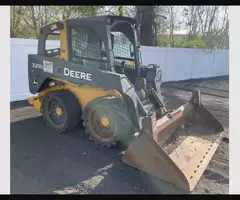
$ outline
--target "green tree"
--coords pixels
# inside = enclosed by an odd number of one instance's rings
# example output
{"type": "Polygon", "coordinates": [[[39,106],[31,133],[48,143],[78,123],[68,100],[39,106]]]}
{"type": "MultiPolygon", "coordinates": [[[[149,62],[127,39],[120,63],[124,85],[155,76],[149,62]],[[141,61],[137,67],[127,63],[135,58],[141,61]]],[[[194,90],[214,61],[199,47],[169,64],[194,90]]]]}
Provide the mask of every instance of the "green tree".
{"type": "Polygon", "coordinates": [[[41,27],[53,22],[71,18],[82,17],[94,16],[98,14],[98,10],[99,10],[101,6],[11,6],[11,35],[18,38],[38,38],[41,27]]]}

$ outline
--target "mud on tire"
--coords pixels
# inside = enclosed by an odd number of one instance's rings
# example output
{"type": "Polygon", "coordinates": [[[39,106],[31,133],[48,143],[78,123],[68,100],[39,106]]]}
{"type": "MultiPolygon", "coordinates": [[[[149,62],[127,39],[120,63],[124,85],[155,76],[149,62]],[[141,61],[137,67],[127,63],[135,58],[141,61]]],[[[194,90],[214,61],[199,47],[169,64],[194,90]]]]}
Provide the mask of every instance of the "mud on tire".
{"type": "Polygon", "coordinates": [[[58,132],[62,133],[67,132],[72,129],[79,125],[81,118],[81,108],[75,96],[70,91],[64,90],[57,90],[59,91],[55,91],[47,93],[43,98],[41,106],[41,112],[43,115],[43,119],[47,127],[53,128],[54,129],[58,132]],[[60,105],[64,116],[61,117],[62,121],[58,123],[56,123],[57,119],[54,121],[50,114],[51,113],[50,108],[50,103],[53,102],[53,101],[60,105]]]}

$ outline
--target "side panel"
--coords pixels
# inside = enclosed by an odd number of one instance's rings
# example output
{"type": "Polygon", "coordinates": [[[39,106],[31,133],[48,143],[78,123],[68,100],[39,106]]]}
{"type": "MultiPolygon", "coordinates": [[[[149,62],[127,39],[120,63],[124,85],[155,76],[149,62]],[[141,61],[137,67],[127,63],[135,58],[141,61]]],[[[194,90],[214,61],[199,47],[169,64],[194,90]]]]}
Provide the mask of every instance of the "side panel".
{"type": "MultiPolygon", "coordinates": [[[[111,90],[105,90],[98,88],[89,88],[88,86],[84,86],[76,87],[76,85],[75,84],[67,83],[63,85],[58,85],[52,86],[38,93],[38,98],[34,97],[30,97],[28,100],[30,104],[34,105],[35,109],[39,112],[40,112],[41,102],[42,97],[49,92],[59,90],[68,90],[72,92],[74,94],[78,101],[81,106],[82,110],[84,110],[87,104],[94,99],[101,97],[108,96],[119,96],[120,94],[119,92],[111,90]]],[[[57,82],[54,80],[50,82],[57,82]]]]}
{"type": "Polygon", "coordinates": [[[132,115],[133,121],[141,127],[141,119],[140,121],[142,115],[139,109],[139,105],[141,103],[136,94],[134,87],[125,75],[114,73],[107,71],[103,71],[96,68],[90,67],[86,67],[81,65],[68,62],[62,60],[36,55],[29,55],[28,58],[29,87],[30,92],[33,94],[40,92],[40,88],[45,81],[50,78],[61,80],[67,83],[71,83],[75,84],[79,86],[87,86],[91,88],[99,88],[109,90],[116,90],[123,94],[127,100],[127,104],[129,111],[132,115]]]}
{"type": "Polygon", "coordinates": [[[39,90],[41,86],[47,78],[55,78],[59,79],[80,85],[86,85],[90,87],[97,88],[103,88],[111,90],[117,90],[120,92],[124,92],[133,87],[133,85],[128,80],[125,75],[122,75],[105,71],[98,70],[96,65],[96,68],[91,67],[87,67],[62,60],[35,55],[29,55],[28,58],[29,87],[31,93],[36,94],[39,90]],[[121,79],[125,79],[124,83],[123,85],[121,79]]]}

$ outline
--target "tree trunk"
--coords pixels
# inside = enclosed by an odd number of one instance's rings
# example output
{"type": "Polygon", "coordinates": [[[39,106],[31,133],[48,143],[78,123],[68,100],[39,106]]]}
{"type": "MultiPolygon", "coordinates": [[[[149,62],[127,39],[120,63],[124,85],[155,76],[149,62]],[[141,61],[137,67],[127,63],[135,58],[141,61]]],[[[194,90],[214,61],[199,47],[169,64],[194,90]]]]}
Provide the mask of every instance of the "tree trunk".
{"type": "Polygon", "coordinates": [[[36,37],[37,39],[39,35],[38,31],[37,20],[35,16],[35,13],[34,6],[30,6],[31,10],[31,16],[32,20],[36,35],[36,37]]]}
{"type": "Polygon", "coordinates": [[[16,38],[15,34],[11,26],[10,28],[10,38],[16,38]]]}
{"type": "Polygon", "coordinates": [[[154,32],[153,28],[154,22],[154,6],[136,6],[137,10],[137,15],[136,15],[138,23],[140,23],[140,44],[144,46],[153,46],[154,44],[154,32]]]}

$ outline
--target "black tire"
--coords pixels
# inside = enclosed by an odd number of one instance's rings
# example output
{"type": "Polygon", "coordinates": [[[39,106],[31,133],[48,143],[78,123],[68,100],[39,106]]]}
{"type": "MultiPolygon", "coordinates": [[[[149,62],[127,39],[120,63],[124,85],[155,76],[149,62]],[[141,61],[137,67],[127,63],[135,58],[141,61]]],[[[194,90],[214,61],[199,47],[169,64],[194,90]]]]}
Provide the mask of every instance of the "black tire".
{"type": "MultiPolygon", "coordinates": [[[[107,97],[103,97],[95,99],[88,104],[84,110],[82,117],[83,119],[83,125],[85,128],[85,132],[89,135],[89,139],[94,141],[97,144],[103,147],[109,148],[116,145],[116,142],[120,140],[123,144],[124,142],[124,138],[125,138],[133,133],[132,125],[131,120],[128,115],[127,110],[122,101],[116,98],[112,99],[110,99],[107,97]],[[99,130],[95,130],[97,129],[96,124],[98,124],[94,122],[94,114],[91,114],[97,111],[101,111],[102,115],[107,115],[109,120],[110,119],[111,119],[110,124],[109,122],[111,128],[109,129],[115,130],[110,133],[108,137],[103,136],[107,133],[103,132],[100,132],[104,129],[99,128],[101,126],[98,126],[99,130]],[[110,117],[109,115],[110,112],[110,117]]],[[[100,116],[99,115],[98,117],[96,113],[96,117],[99,121],[100,120],[100,116]]]]}
{"type": "Polygon", "coordinates": [[[54,129],[58,132],[63,133],[63,132],[67,132],[76,127],[80,123],[81,119],[81,108],[75,96],[70,91],[64,90],[57,90],[59,91],[55,91],[47,93],[43,98],[41,106],[41,112],[43,115],[43,119],[45,122],[46,126],[54,129]],[[57,118],[56,119],[51,115],[53,111],[49,112],[49,110],[51,106],[53,101],[58,102],[63,112],[61,116],[61,120],[57,118]]]}

